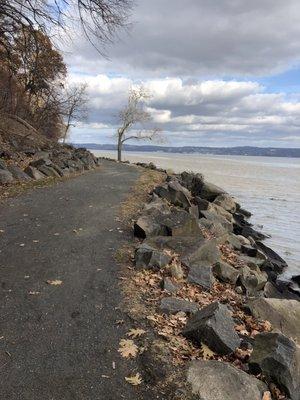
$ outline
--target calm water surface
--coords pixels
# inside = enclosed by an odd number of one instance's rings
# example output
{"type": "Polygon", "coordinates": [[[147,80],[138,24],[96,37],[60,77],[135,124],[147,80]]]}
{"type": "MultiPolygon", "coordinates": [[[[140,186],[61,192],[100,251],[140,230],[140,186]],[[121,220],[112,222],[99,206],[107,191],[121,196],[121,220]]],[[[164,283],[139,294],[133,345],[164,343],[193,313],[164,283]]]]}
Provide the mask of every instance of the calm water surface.
{"type": "MultiPolygon", "coordinates": [[[[289,268],[285,275],[300,273],[300,159],[288,158],[229,156],[220,156],[155,153],[142,153],[124,152],[123,158],[130,161],[153,162],[158,166],[167,169],[171,169],[175,172],[181,172],[185,170],[203,173],[207,180],[226,189],[231,195],[235,196],[244,207],[253,213],[252,221],[256,227],[271,235],[265,242],[283,257],[289,263],[289,268]]],[[[115,158],[115,151],[92,151],[98,156],[104,156],[115,158]]]]}

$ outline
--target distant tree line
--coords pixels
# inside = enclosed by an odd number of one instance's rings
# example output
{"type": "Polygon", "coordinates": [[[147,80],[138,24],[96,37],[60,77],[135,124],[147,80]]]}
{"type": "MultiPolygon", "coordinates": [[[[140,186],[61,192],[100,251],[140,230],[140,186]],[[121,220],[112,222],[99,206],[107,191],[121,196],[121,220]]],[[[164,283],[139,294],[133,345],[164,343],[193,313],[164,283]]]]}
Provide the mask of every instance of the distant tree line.
{"type": "Polygon", "coordinates": [[[62,56],[54,44],[52,38],[53,32],[68,33],[73,24],[80,24],[86,37],[99,52],[103,54],[105,43],[112,42],[118,28],[127,26],[132,4],[130,0],[62,0],[58,1],[48,0],[0,0],[0,118],[6,114],[19,120],[51,139],[57,140],[61,138],[65,139],[69,129],[73,122],[83,117],[86,100],[85,85],[71,86],[66,85],[67,69],[62,56]]]}

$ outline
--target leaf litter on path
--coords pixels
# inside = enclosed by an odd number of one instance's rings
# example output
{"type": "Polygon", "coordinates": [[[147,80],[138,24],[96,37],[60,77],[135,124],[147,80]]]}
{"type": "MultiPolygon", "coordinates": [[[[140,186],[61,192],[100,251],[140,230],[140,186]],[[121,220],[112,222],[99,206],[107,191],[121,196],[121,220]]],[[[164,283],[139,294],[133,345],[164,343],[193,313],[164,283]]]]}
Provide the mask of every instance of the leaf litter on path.
{"type": "Polygon", "coordinates": [[[134,386],[137,386],[141,384],[142,383],[142,379],[139,373],[137,373],[137,374],[133,376],[125,377],[125,381],[134,386]]]}
{"type": "Polygon", "coordinates": [[[63,282],[60,280],[47,280],[46,283],[53,286],[58,286],[62,284],[63,282]]]}
{"type": "Polygon", "coordinates": [[[127,339],[121,339],[120,344],[118,351],[121,355],[122,357],[127,358],[134,358],[137,356],[138,352],[138,346],[136,346],[133,340],[127,339]]]}
{"type": "Polygon", "coordinates": [[[127,333],[127,337],[128,336],[134,339],[140,337],[146,333],[146,331],[142,329],[138,328],[136,329],[129,329],[131,330],[127,333]]]}

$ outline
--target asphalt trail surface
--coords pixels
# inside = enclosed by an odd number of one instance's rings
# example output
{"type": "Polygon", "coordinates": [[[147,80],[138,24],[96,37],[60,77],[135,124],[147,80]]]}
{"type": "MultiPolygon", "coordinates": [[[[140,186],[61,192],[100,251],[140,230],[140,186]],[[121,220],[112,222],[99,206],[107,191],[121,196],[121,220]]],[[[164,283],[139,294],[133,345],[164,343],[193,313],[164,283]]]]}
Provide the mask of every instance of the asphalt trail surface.
{"type": "Polygon", "coordinates": [[[9,200],[0,208],[0,259],[0,400],[91,400],[148,399],[163,398],[153,393],[143,385],[135,388],[125,382],[124,377],[138,372],[138,366],[121,358],[118,352],[119,341],[132,326],[120,307],[121,295],[118,282],[118,268],[113,257],[116,250],[128,237],[129,233],[123,232],[117,219],[119,207],[140,175],[139,170],[133,166],[104,161],[101,168],[46,188],[36,189],[9,200]],[[45,282],[59,280],[63,284],[54,286],[45,282]],[[117,324],[124,319],[124,324],[117,324]]]}

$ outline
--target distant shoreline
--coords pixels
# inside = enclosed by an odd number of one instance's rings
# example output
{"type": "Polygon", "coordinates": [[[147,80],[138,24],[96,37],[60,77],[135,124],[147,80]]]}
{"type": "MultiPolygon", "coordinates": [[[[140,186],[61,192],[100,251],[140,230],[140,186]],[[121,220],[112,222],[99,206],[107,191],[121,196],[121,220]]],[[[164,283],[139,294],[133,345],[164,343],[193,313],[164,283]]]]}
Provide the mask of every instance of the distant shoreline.
{"type": "MultiPolygon", "coordinates": [[[[181,147],[144,145],[124,145],[124,151],[135,152],[152,152],[171,154],[184,154],[217,155],[244,156],[280,157],[289,158],[300,158],[300,148],[277,148],[265,147],[267,148],[244,146],[246,147],[199,147],[185,146],[181,147]]],[[[91,150],[114,151],[116,150],[116,145],[112,144],[108,144],[82,143],[78,144],[74,143],[74,147],[84,147],[91,150]]]]}

